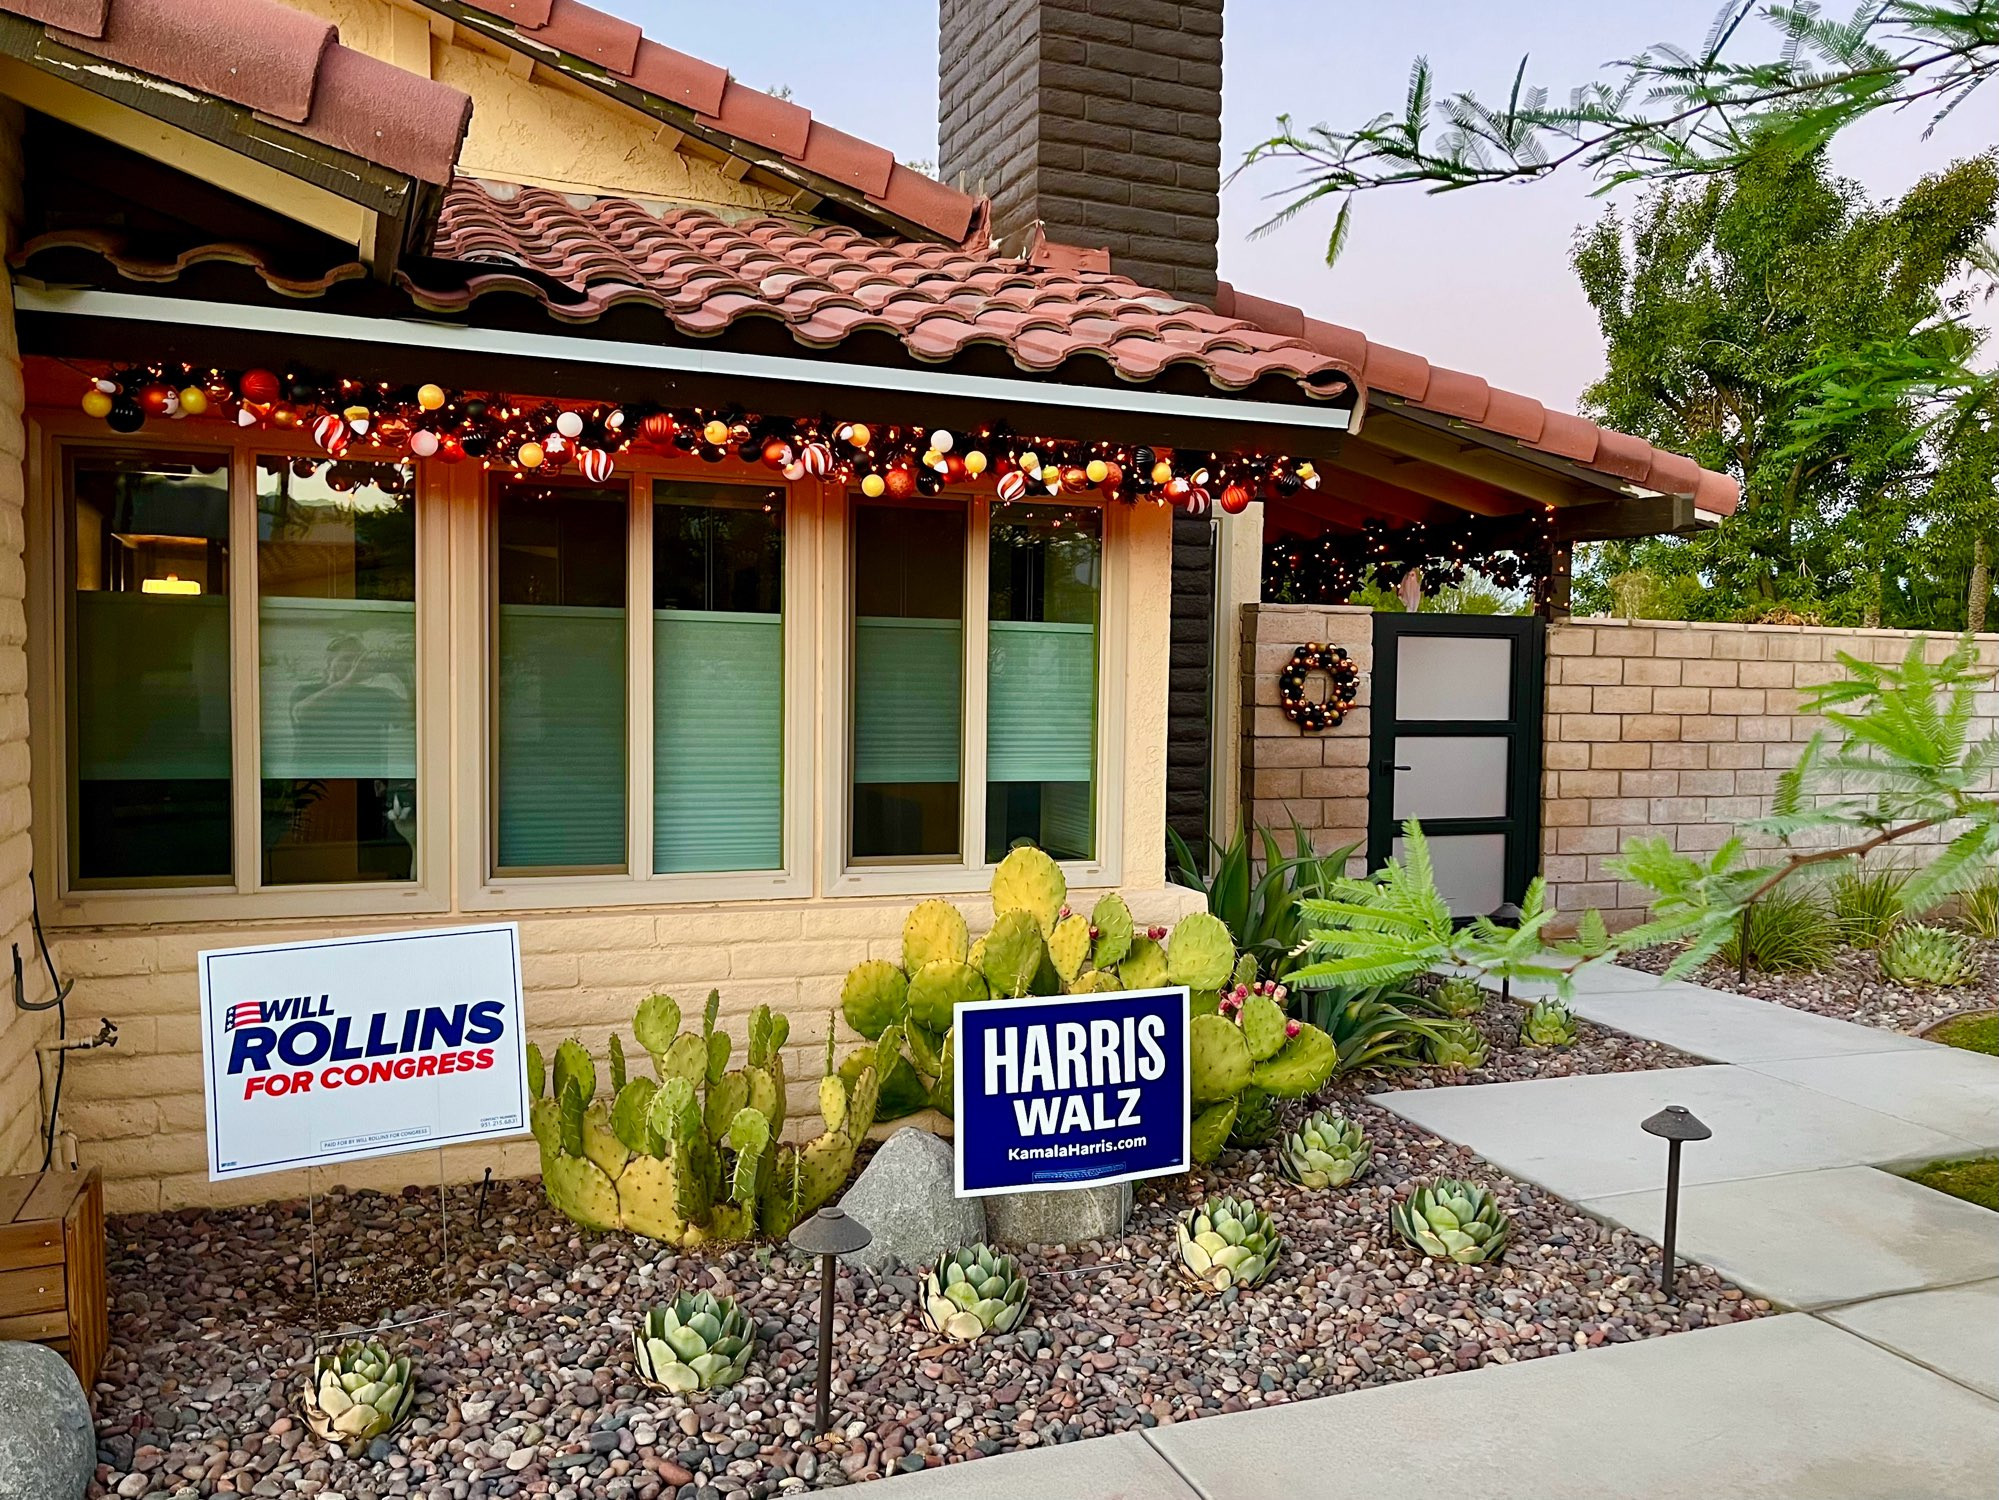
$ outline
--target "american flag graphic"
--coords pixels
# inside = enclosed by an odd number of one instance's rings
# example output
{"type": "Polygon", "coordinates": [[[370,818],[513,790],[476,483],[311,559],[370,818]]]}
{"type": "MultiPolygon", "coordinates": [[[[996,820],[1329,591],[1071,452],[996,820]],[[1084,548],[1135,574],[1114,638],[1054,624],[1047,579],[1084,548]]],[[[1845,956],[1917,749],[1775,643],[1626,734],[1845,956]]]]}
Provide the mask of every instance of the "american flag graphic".
{"type": "Polygon", "coordinates": [[[263,1002],[257,1001],[245,1001],[231,1006],[225,1016],[225,1032],[232,1031],[239,1026],[260,1024],[264,1021],[263,1002]]]}

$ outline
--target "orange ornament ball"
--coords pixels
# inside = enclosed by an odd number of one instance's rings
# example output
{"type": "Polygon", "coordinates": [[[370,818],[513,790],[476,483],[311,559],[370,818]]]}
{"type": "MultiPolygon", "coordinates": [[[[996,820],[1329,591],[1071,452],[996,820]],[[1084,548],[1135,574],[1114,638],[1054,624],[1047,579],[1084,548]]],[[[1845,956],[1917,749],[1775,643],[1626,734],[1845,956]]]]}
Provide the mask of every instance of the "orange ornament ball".
{"type": "Polygon", "coordinates": [[[546,455],[541,444],[530,441],[522,444],[517,451],[517,462],[523,468],[531,469],[540,467],[544,462],[546,455]]]}
{"type": "Polygon", "coordinates": [[[1164,485],[1174,478],[1170,462],[1162,460],[1155,463],[1151,472],[1151,480],[1156,485],[1164,485]]]}
{"type": "Polygon", "coordinates": [[[768,467],[774,470],[782,470],[792,459],[791,447],[780,438],[772,438],[765,443],[761,452],[761,461],[768,467]]]}
{"type": "Polygon", "coordinates": [[[863,476],[860,482],[860,487],[863,494],[870,498],[879,498],[886,492],[886,484],[882,476],[877,473],[870,473],[863,476]]]}
{"type": "Polygon", "coordinates": [[[1108,476],[1109,466],[1105,460],[1099,459],[1092,459],[1085,466],[1085,471],[1090,484],[1102,484],[1108,476]]]}
{"type": "Polygon", "coordinates": [[[916,482],[913,473],[905,468],[897,467],[889,470],[884,481],[887,494],[894,499],[908,499],[916,493],[916,482]]]}
{"type": "Polygon", "coordinates": [[[963,461],[967,473],[975,477],[985,472],[989,465],[988,456],[982,451],[975,449],[965,453],[963,461]]]}
{"type": "Polygon", "coordinates": [[[94,387],[85,393],[81,400],[81,408],[88,415],[97,419],[102,419],[108,416],[114,404],[113,397],[108,393],[94,387]]]}
{"type": "Polygon", "coordinates": [[[1222,509],[1230,515],[1241,514],[1251,502],[1251,492],[1240,483],[1231,482],[1223,490],[1220,501],[1222,509]]]}
{"type": "Polygon", "coordinates": [[[1090,487],[1090,477],[1086,470],[1080,467],[1070,467],[1063,470],[1061,477],[1062,488],[1069,493],[1078,493],[1090,487]]]}
{"type": "Polygon", "coordinates": [[[718,447],[726,444],[730,436],[730,425],[718,419],[707,422],[703,429],[703,437],[710,444],[718,447]]]}
{"type": "Polygon", "coordinates": [[[676,432],[676,424],[670,414],[663,412],[656,412],[647,416],[640,422],[637,435],[639,440],[651,444],[663,446],[670,443],[676,432]]]}
{"type": "Polygon", "coordinates": [[[199,385],[190,385],[179,391],[179,401],[182,412],[189,416],[200,416],[208,410],[210,403],[208,393],[199,385]]]}

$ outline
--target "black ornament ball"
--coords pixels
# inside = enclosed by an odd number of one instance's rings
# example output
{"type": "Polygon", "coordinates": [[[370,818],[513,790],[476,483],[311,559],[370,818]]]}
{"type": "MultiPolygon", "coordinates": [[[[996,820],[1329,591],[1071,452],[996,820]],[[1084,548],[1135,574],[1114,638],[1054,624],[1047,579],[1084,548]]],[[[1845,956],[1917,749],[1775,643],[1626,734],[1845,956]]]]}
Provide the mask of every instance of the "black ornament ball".
{"type": "Polygon", "coordinates": [[[1155,452],[1150,446],[1139,446],[1132,451],[1130,463],[1126,467],[1126,474],[1143,478],[1149,485],[1151,472],[1157,461],[1155,452]]]}
{"type": "MultiPolygon", "coordinates": [[[[484,420],[488,411],[488,405],[486,401],[477,397],[466,400],[462,405],[461,414],[466,421],[477,422],[484,420]]],[[[468,453],[473,450],[466,448],[468,453]]]]}
{"type": "Polygon", "coordinates": [[[1276,476],[1273,482],[1274,488],[1280,496],[1288,497],[1296,494],[1302,486],[1302,481],[1294,474],[1286,472],[1276,476]]]}
{"type": "Polygon", "coordinates": [[[682,451],[693,451],[701,441],[699,433],[694,428],[682,427],[674,432],[672,443],[675,448],[682,451]]]}
{"type": "Polygon", "coordinates": [[[490,434],[476,431],[467,433],[460,439],[460,447],[467,456],[477,458],[485,456],[491,450],[492,440],[490,434]]]}
{"type": "Polygon", "coordinates": [[[307,381],[299,380],[291,383],[288,389],[288,398],[292,404],[303,407],[316,404],[321,394],[317,387],[307,381]]]}
{"type": "Polygon", "coordinates": [[[105,419],[108,426],[114,431],[125,434],[136,432],[144,425],[145,417],[139,406],[128,397],[121,396],[115,400],[105,419]]]}
{"type": "Polygon", "coordinates": [[[916,477],[916,487],[919,493],[925,496],[935,496],[941,493],[944,487],[944,477],[933,470],[921,470],[916,477]]]}
{"type": "Polygon", "coordinates": [[[700,448],[699,455],[704,462],[713,463],[720,463],[726,456],[725,450],[721,447],[716,445],[703,443],[700,448]]]}

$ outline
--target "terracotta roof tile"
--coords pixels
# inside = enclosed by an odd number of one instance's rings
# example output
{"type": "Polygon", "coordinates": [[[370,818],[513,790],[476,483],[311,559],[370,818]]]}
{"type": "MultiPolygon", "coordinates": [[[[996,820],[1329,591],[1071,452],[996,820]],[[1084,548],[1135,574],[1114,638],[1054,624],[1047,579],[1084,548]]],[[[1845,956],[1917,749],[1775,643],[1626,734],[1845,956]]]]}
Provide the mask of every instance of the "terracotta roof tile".
{"type": "MultiPolygon", "coordinates": [[[[509,24],[523,51],[544,54],[552,50],[604,69],[610,77],[693,113],[701,123],[857,193],[896,219],[958,244],[983,229],[986,218],[982,201],[897,164],[890,152],[816,121],[805,108],[735,82],[722,71],[643,37],[632,24],[575,0],[462,0],[466,4],[509,24]]],[[[87,4],[90,0],[21,0],[38,4],[87,4]]],[[[499,40],[509,39],[505,27],[496,29],[499,40]]]]}
{"type": "Polygon", "coordinates": [[[52,41],[252,110],[305,137],[434,184],[449,182],[470,115],[471,99],[461,91],[394,67],[341,45],[333,24],[272,0],[0,0],[0,9],[44,24],[52,41]]]}

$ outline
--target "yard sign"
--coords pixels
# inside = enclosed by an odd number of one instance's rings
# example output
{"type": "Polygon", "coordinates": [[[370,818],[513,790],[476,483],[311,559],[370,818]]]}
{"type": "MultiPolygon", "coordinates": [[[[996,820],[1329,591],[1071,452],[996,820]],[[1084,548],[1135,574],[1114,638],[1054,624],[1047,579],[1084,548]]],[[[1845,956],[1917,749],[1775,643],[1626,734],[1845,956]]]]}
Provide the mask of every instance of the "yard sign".
{"type": "Polygon", "coordinates": [[[959,1197],[1101,1185],[1185,1171],[1189,1167],[1190,1097],[1188,1058],[1189,991],[1179,988],[960,1004],[955,1009],[956,1189],[959,1197]]]}
{"type": "Polygon", "coordinates": [[[517,923],[507,923],[208,951],[199,961],[210,1180],[367,1158],[521,1133],[526,1128],[528,1107],[517,923]]]}

